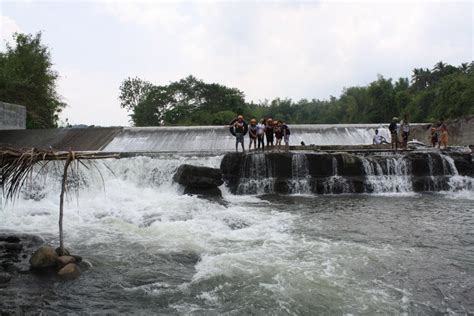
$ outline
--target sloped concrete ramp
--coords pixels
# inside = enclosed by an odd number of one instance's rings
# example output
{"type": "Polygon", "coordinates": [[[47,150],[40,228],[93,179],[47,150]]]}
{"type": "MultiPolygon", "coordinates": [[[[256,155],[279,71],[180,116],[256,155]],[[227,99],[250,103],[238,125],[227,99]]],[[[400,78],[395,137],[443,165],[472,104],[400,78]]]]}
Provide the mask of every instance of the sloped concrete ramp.
{"type": "Polygon", "coordinates": [[[96,151],[101,150],[123,129],[120,127],[115,127],[111,128],[105,128],[49,129],[27,130],[0,130],[0,145],[10,145],[15,147],[24,148],[52,149],[59,150],[90,151],[96,151]]]}

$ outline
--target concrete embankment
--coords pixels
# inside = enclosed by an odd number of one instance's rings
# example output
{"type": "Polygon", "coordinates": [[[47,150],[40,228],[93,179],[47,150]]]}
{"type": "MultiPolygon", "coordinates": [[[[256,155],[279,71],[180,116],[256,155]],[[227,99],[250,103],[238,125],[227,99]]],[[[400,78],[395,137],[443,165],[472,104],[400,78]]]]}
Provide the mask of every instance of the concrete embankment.
{"type": "Polygon", "coordinates": [[[31,148],[63,150],[86,151],[93,151],[102,150],[123,128],[86,128],[84,129],[55,129],[33,130],[6,130],[0,131],[0,144],[5,145],[10,145],[21,148],[31,148]]]}
{"type": "Polygon", "coordinates": [[[26,129],[26,109],[24,106],[13,104],[2,102],[0,102],[0,130],[19,129],[26,129]]]}

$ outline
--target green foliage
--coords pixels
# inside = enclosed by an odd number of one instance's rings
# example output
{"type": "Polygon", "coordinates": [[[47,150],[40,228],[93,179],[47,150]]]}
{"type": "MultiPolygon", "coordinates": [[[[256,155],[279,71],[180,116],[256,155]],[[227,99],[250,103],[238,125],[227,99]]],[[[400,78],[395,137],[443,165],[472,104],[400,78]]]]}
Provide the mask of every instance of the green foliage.
{"type": "Polygon", "coordinates": [[[120,87],[120,94],[121,106],[132,112],[131,116],[134,126],[161,125],[207,125],[226,124],[239,113],[248,112],[243,93],[237,89],[227,87],[214,83],[208,84],[192,76],[188,77],[164,86],[155,86],[137,78],[133,79],[127,78],[120,87]]]}
{"type": "MultiPolygon", "coordinates": [[[[145,97],[131,98],[139,101],[130,106],[131,101],[122,106],[132,111],[132,120],[136,126],[153,125],[225,125],[238,114],[243,114],[246,119],[273,118],[295,124],[373,123],[388,122],[393,116],[402,117],[406,114],[410,115],[410,120],[419,122],[436,121],[442,118],[453,118],[474,114],[474,63],[463,63],[458,68],[439,61],[432,70],[425,68],[414,68],[411,81],[407,78],[400,78],[396,81],[379,75],[377,79],[367,86],[345,88],[339,98],[332,97],[328,100],[312,100],[302,99],[296,102],[290,99],[265,100],[258,103],[246,103],[242,92],[234,88],[230,88],[217,84],[208,84],[191,76],[165,86],[152,87],[145,97]]],[[[128,78],[121,87],[125,87],[128,78]]]]}
{"type": "Polygon", "coordinates": [[[26,106],[27,110],[27,128],[52,128],[57,127],[58,115],[66,105],[61,99],[56,90],[56,82],[58,78],[57,72],[52,69],[51,55],[49,49],[41,43],[41,33],[37,33],[36,35],[15,33],[13,37],[15,44],[14,48],[7,43],[6,52],[0,52],[0,100],[6,102],[18,104],[26,106]]]}

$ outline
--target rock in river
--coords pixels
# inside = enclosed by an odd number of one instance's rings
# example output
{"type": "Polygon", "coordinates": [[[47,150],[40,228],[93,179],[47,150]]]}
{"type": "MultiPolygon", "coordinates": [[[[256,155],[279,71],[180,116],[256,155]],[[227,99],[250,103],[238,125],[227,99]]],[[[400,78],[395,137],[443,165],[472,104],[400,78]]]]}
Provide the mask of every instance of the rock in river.
{"type": "Polygon", "coordinates": [[[30,264],[32,268],[42,268],[55,267],[57,263],[57,260],[58,256],[54,248],[47,246],[42,246],[34,253],[30,259],[30,264]]]}
{"type": "Polygon", "coordinates": [[[80,269],[77,265],[73,263],[70,263],[68,264],[58,271],[58,276],[63,279],[68,280],[74,279],[78,278],[81,274],[81,270],[80,269]]]}

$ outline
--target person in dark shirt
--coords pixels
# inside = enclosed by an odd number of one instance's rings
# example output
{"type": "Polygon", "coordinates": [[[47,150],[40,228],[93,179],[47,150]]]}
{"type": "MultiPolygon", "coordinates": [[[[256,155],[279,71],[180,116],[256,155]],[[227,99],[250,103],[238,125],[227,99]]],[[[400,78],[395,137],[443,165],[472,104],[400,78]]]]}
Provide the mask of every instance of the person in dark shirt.
{"type": "Polygon", "coordinates": [[[282,122],[282,124],[281,128],[283,133],[283,137],[285,144],[285,149],[288,150],[289,148],[290,134],[290,130],[286,122],[282,122]]]}
{"type": "Polygon", "coordinates": [[[398,149],[398,127],[397,125],[398,119],[397,117],[393,117],[392,121],[389,126],[389,130],[391,134],[391,148],[394,149],[398,149]]]}
{"type": "Polygon", "coordinates": [[[238,144],[241,143],[243,153],[244,151],[245,153],[244,142],[245,126],[245,122],[242,115],[239,115],[237,119],[233,124],[233,129],[236,140],[236,151],[238,151],[238,144]]]}
{"type": "Polygon", "coordinates": [[[265,131],[267,142],[267,147],[269,146],[273,147],[274,143],[274,124],[272,119],[270,117],[267,121],[266,129],[265,131]]]}
{"type": "Polygon", "coordinates": [[[254,149],[257,149],[257,123],[255,118],[251,119],[249,129],[249,141],[250,139],[249,147],[249,151],[251,150],[252,144],[254,145],[254,149]]]}

